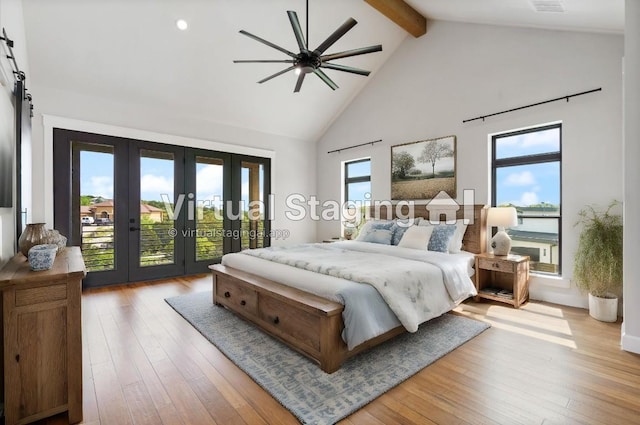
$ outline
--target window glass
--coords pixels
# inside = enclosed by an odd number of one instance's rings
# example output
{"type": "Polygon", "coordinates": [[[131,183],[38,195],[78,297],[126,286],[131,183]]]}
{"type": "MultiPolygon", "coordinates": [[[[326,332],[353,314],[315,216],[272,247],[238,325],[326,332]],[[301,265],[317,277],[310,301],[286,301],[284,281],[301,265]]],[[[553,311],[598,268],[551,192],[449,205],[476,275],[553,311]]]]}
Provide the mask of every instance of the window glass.
{"type": "Polygon", "coordinates": [[[351,162],[346,164],[346,174],[347,178],[361,177],[366,176],[371,176],[371,160],[366,160],[364,161],[359,161],[351,162]]]}
{"type": "Polygon", "coordinates": [[[559,215],[560,201],[560,161],[544,163],[537,163],[500,167],[496,169],[496,206],[503,206],[510,205],[521,209],[525,208],[534,209],[545,215],[559,215]]]}
{"type": "Polygon", "coordinates": [[[508,133],[493,136],[493,206],[515,206],[518,216],[518,225],[506,230],[512,240],[511,253],[530,256],[530,267],[533,272],[556,274],[561,274],[561,124],[508,133]]]}
{"type": "Polygon", "coordinates": [[[498,159],[521,156],[533,155],[552,152],[560,152],[560,128],[552,128],[545,130],[528,132],[499,138],[495,148],[495,157],[498,159]]]}

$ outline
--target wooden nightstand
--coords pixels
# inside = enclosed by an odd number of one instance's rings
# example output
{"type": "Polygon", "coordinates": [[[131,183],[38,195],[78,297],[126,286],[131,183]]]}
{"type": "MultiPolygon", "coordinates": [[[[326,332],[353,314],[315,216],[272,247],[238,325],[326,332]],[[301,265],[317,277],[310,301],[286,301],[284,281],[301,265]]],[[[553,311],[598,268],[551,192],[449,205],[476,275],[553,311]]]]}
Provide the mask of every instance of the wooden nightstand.
{"type": "Polygon", "coordinates": [[[482,254],[477,254],[475,258],[475,282],[478,293],[476,299],[483,298],[493,300],[510,304],[517,308],[522,304],[527,301],[529,294],[528,290],[529,276],[529,257],[517,255],[497,256],[487,253],[482,254]]]}

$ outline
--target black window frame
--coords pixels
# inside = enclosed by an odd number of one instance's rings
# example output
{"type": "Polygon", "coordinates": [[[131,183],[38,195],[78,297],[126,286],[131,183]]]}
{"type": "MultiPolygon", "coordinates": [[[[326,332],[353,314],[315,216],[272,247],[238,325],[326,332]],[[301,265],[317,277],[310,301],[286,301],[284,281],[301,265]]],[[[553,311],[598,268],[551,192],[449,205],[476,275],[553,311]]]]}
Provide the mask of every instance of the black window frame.
{"type": "Polygon", "coordinates": [[[562,122],[513,131],[491,135],[491,206],[497,207],[497,169],[515,166],[530,165],[554,162],[560,163],[559,172],[559,181],[560,185],[559,189],[560,203],[557,216],[544,216],[525,214],[518,212],[518,220],[520,223],[523,219],[530,218],[553,220],[557,220],[558,238],[558,269],[557,273],[534,270],[530,272],[537,274],[562,277],[562,165],[562,122]],[[499,139],[525,134],[535,133],[552,129],[559,129],[559,148],[557,152],[550,152],[546,153],[517,156],[505,158],[496,158],[496,144],[499,139]]]}
{"type": "Polygon", "coordinates": [[[344,196],[343,203],[346,204],[349,200],[349,184],[367,182],[371,183],[371,170],[367,176],[350,177],[348,172],[349,168],[349,165],[367,162],[371,163],[371,158],[369,157],[344,162],[344,196]]]}

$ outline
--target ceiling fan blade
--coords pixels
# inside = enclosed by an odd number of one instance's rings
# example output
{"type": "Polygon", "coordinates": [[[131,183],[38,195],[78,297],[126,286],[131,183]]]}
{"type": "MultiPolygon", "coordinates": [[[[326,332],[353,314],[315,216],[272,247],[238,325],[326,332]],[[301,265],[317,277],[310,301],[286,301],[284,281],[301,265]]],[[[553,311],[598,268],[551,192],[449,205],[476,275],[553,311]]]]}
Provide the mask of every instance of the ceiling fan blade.
{"type": "Polygon", "coordinates": [[[349,18],[335,31],[322,43],[313,51],[320,56],[323,53],[352,28],[358,23],[353,18],[349,18]]]}
{"type": "Polygon", "coordinates": [[[320,69],[315,69],[314,72],[317,76],[325,82],[332,90],[335,90],[339,87],[320,69]]]}
{"type": "Polygon", "coordinates": [[[295,11],[287,11],[288,16],[292,26],[293,30],[295,36],[300,50],[302,51],[307,50],[304,37],[297,15],[295,11]]]}
{"type": "Polygon", "coordinates": [[[371,53],[375,52],[382,51],[382,45],[376,45],[372,46],[350,50],[332,54],[321,56],[321,61],[326,61],[354,56],[371,53]]]}
{"type": "Polygon", "coordinates": [[[324,63],[320,65],[320,67],[330,69],[342,71],[355,74],[367,76],[370,74],[370,71],[360,69],[348,66],[340,65],[338,64],[324,63]]]}
{"type": "Polygon", "coordinates": [[[233,60],[233,63],[294,63],[294,60],[233,60]]]}
{"type": "Polygon", "coordinates": [[[268,41],[243,30],[238,31],[242,34],[247,36],[268,46],[280,51],[290,56],[295,58],[296,54],[287,50],[268,41]]]}
{"type": "Polygon", "coordinates": [[[300,91],[302,84],[305,78],[306,74],[305,72],[301,72],[298,77],[298,79],[296,85],[294,89],[294,93],[296,93],[300,91]]]}
{"type": "Polygon", "coordinates": [[[271,79],[290,71],[296,68],[294,67],[296,66],[292,66],[288,68],[278,72],[259,81],[257,82],[261,84],[271,79]]]}

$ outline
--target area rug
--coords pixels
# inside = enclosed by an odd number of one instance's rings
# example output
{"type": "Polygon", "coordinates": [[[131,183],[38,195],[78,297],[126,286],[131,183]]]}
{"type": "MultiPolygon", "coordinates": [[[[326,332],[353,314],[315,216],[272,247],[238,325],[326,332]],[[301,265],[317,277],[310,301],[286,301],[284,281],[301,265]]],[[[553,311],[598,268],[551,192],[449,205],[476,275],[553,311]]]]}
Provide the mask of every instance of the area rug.
{"type": "Polygon", "coordinates": [[[299,354],[224,308],[212,305],[212,292],[200,292],[165,299],[169,304],[232,361],[268,392],[304,424],[332,424],[344,418],[399,384],[438,359],[476,336],[489,327],[486,323],[451,314],[447,314],[423,324],[415,334],[406,333],[346,361],[338,372],[326,374],[314,362],[299,354]]]}

